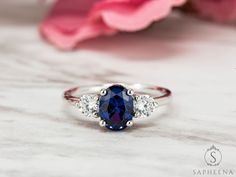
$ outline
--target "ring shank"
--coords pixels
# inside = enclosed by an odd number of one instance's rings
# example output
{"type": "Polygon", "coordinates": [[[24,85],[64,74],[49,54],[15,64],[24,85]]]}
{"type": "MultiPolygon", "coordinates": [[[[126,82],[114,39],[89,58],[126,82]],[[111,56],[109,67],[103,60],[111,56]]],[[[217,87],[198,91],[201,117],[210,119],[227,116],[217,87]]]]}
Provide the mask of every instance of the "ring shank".
{"type": "MultiPolygon", "coordinates": [[[[124,86],[129,89],[132,89],[136,92],[134,93],[147,94],[151,96],[157,101],[158,105],[164,105],[168,103],[170,99],[171,95],[171,91],[168,89],[163,87],[146,85],[142,84],[131,84],[133,85],[125,84],[119,84],[124,86]]],[[[78,87],[72,88],[64,92],[64,96],[63,96],[65,100],[72,104],[78,103],[79,101],[79,97],[83,95],[84,94],[99,94],[101,89],[107,88],[108,87],[115,84],[106,84],[102,86],[92,86],[78,87]]]]}

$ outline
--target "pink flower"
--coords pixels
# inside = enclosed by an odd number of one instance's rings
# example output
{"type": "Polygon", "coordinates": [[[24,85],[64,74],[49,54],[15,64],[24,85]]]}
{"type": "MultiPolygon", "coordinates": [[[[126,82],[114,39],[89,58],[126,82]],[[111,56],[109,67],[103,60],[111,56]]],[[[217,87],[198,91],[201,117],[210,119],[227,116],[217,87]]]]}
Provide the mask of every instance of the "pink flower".
{"type": "Polygon", "coordinates": [[[190,4],[195,11],[200,15],[205,18],[216,21],[221,22],[236,22],[236,0],[190,0],[190,4]]]}
{"type": "Polygon", "coordinates": [[[132,32],[144,29],[153,22],[162,19],[168,15],[174,6],[178,6],[185,2],[185,0],[57,0],[51,10],[48,16],[42,22],[40,26],[40,31],[43,37],[61,49],[71,49],[76,47],[77,43],[87,39],[93,38],[102,35],[112,35],[120,31],[132,32]]]}

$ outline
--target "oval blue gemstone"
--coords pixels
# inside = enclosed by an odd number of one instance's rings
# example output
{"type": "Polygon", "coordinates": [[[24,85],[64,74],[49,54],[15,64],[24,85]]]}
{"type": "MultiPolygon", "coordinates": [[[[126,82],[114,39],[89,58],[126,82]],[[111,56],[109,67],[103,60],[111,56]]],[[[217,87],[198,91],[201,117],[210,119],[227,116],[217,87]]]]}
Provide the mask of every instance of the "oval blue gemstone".
{"type": "Polygon", "coordinates": [[[127,93],[127,89],[124,87],[120,85],[114,85],[106,89],[107,93],[105,96],[101,96],[99,100],[99,114],[100,118],[106,122],[106,127],[112,130],[121,130],[127,127],[126,124],[129,121],[133,119],[134,113],[133,101],[133,97],[128,95],[127,93]]]}

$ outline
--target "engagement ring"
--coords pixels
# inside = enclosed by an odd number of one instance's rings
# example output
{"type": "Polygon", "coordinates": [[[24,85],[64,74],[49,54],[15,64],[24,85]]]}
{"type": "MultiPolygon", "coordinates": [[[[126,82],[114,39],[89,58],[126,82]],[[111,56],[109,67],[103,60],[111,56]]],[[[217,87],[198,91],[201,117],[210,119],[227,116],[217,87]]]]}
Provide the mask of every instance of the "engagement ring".
{"type": "Polygon", "coordinates": [[[106,127],[111,130],[122,130],[133,125],[133,118],[141,118],[150,116],[152,112],[153,112],[160,106],[167,104],[171,95],[171,91],[165,88],[156,86],[151,86],[140,84],[106,84],[101,86],[81,87],[76,87],[68,90],[64,92],[64,98],[69,104],[74,106],[79,109],[82,114],[86,117],[99,118],[99,125],[102,127],[106,127]]]}

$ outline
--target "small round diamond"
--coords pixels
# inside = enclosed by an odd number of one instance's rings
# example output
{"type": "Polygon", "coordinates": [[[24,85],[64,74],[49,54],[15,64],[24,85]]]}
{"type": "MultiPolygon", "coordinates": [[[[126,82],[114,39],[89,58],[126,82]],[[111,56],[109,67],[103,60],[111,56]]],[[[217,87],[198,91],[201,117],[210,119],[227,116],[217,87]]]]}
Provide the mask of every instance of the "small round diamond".
{"type": "Polygon", "coordinates": [[[96,95],[84,95],[80,97],[80,102],[79,100],[78,106],[79,110],[86,116],[91,117],[95,117],[96,113],[97,115],[98,105],[98,96],[96,95]]]}
{"type": "Polygon", "coordinates": [[[134,107],[135,111],[136,117],[146,117],[150,116],[150,115],[154,110],[157,106],[157,104],[153,98],[148,95],[139,95],[135,97],[134,107]]]}

